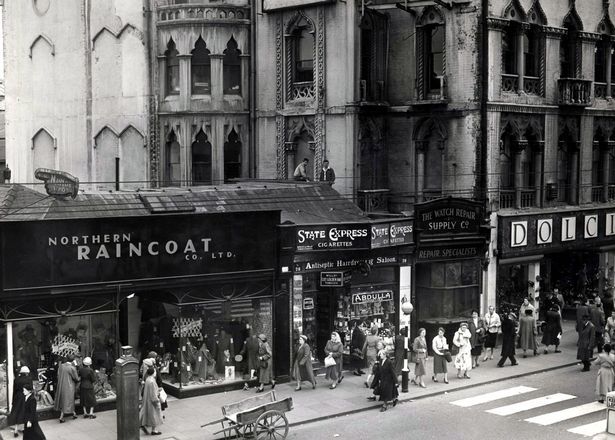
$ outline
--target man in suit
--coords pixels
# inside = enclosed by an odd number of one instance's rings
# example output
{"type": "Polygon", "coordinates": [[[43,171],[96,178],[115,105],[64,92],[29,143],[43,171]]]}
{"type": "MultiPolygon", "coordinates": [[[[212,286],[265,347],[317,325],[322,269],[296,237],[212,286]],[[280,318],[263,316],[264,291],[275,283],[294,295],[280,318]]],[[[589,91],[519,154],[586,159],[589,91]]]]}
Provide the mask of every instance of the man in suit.
{"type": "Polygon", "coordinates": [[[600,298],[596,297],[593,303],[591,303],[589,308],[590,312],[590,319],[595,328],[596,347],[599,354],[602,352],[603,343],[603,334],[605,323],[605,317],[600,298]]]}
{"type": "Polygon", "coordinates": [[[588,299],[584,298],[582,303],[577,306],[576,313],[576,330],[579,334],[584,324],[583,316],[587,315],[590,316],[589,303],[588,299]]]}
{"type": "Polygon", "coordinates": [[[333,169],[329,167],[329,162],[326,158],[323,162],[323,167],[321,171],[320,172],[319,179],[322,183],[326,181],[329,185],[333,185],[333,182],[334,184],[336,178],[335,173],[333,169]]]}
{"type": "Polygon", "coordinates": [[[591,323],[589,313],[582,316],[583,324],[579,332],[577,355],[577,359],[582,361],[583,365],[582,371],[586,372],[590,370],[590,360],[593,354],[593,348],[595,344],[595,329],[593,324],[591,323]]]}

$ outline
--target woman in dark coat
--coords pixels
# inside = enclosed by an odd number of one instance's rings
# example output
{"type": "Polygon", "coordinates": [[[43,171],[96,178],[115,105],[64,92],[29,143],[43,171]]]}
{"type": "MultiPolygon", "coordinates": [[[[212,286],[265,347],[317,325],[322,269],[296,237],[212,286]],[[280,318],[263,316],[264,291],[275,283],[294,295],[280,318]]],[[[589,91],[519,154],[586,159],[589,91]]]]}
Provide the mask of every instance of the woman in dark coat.
{"type": "Polygon", "coordinates": [[[407,335],[407,328],[405,327],[400,330],[399,334],[395,337],[394,344],[394,369],[397,376],[401,375],[402,370],[404,366],[405,352],[405,343],[407,335]]]}
{"type": "Polygon", "coordinates": [[[342,367],[343,345],[337,332],[332,332],[330,341],[329,339],[326,344],[324,351],[328,358],[332,358],[336,363],[331,366],[326,367],[326,371],[325,378],[332,381],[332,383],[329,388],[334,390],[339,382],[340,383],[342,379],[341,370],[342,372],[342,367]]]}
{"type": "Polygon", "coordinates": [[[31,382],[25,385],[24,385],[22,393],[24,397],[25,404],[24,406],[25,410],[24,415],[24,433],[23,440],[47,440],[39,425],[37,415],[36,407],[37,403],[32,391],[33,389],[31,382]]]}
{"type": "Polygon", "coordinates": [[[479,366],[479,359],[483,349],[483,344],[485,339],[486,333],[485,323],[476,310],[472,310],[468,328],[470,332],[471,336],[470,342],[471,344],[472,368],[475,368],[479,366]]]}
{"type": "Polygon", "coordinates": [[[14,381],[12,401],[11,411],[7,421],[8,425],[14,425],[13,429],[13,433],[16,438],[18,435],[18,424],[25,424],[25,407],[24,386],[28,384],[32,387],[32,379],[30,376],[30,369],[26,366],[22,366],[17,377],[16,377],[14,381]]]}
{"type": "Polygon", "coordinates": [[[499,367],[503,367],[507,358],[509,358],[513,366],[518,364],[515,358],[515,339],[516,335],[515,330],[515,317],[514,313],[507,313],[501,318],[502,340],[502,347],[501,358],[497,365],[499,367]]]}
{"type": "Polygon", "coordinates": [[[381,350],[378,354],[379,359],[374,381],[376,384],[374,393],[379,395],[379,399],[383,404],[380,411],[382,412],[387,410],[390,405],[394,406],[397,404],[398,396],[397,386],[398,382],[397,376],[395,373],[392,362],[389,359],[386,350],[381,350]]]}
{"type": "Polygon", "coordinates": [[[91,368],[92,361],[90,357],[83,358],[83,366],[79,369],[80,385],[80,402],[83,409],[84,418],[96,419],[96,415],[94,415],[94,408],[96,404],[96,400],[94,390],[94,385],[97,379],[95,372],[91,368]]]}
{"type": "Polygon", "coordinates": [[[316,381],[314,377],[312,365],[311,352],[310,346],[307,343],[307,336],[303,335],[299,335],[299,346],[296,354],[294,366],[294,371],[297,382],[297,386],[295,390],[297,391],[301,390],[301,382],[305,380],[310,382],[312,384],[312,388],[315,389],[316,385],[316,381]]]}
{"type": "Polygon", "coordinates": [[[548,345],[555,345],[555,353],[560,353],[559,346],[560,340],[560,336],[562,332],[561,319],[558,306],[552,306],[546,313],[545,328],[541,342],[545,345],[544,354],[548,354],[548,345]]]}
{"type": "Polygon", "coordinates": [[[272,366],[272,350],[267,342],[267,338],[265,334],[261,334],[258,336],[259,340],[259,349],[258,353],[259,369],[258,376],[259,374],[259,386],[255,392],[260,392],[264,391],[264,385],[270,383],[273,390],[275,386],[275,380],[273,379],[272,366]]]}

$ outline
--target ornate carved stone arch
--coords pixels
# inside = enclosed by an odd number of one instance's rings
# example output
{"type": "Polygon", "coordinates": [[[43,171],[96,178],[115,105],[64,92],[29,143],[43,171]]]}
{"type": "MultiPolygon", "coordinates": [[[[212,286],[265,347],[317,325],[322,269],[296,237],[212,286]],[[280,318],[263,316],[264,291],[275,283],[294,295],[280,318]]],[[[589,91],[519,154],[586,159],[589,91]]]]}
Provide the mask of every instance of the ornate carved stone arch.
{"type": "Polygon", "coordinates": [[[309,118],[302,117],[297,119],[289,119],[287,132],[288,130],[287,140],[290,142],[295,142],[295,139],[300,136],[305,130],[312,139],[314,141],[316,137],[315,129],[315,125],[313,119],[309,118]]]}
{"type": "Polygon", "coordinates": [[[212,135],[212,131],[211,122],[202,120],[195,123],[191,124],[191,139],[190,144],[194,143],[198,134],[201,130],[205,133],[209,142],[212,142],[213,138],[212,135]]]}
{"type": "Polygon", "coordinates": [[[597,24],[596,32],[605,35],[611,35],[615,34],[615,26],[610,18],[608,9],[606,7],[602,18],[598,25],[597,24]]]}
{"type": "Polygon", "coordinates": [[[604,136],[604,140],[608,140],[615,136],[615,121],[611,118],[594,118],[594,138],[601,135],[604,136]]]}
{"type": "Polygon", "coordinates": [[[526,18],[529,23],[534,24],[545,26],[548,25],[547,17],[540,3],[540,0],[534,0],[527,13],[527,17],[526,18]]]}
{"type": "Polygon", "coordinates": [[[583,22],[576,9],[575,3],[573,2],[570,9],[563,19],[563,27],[566,27],[567,24],[572,26],[578,31],[583,31],[583,22]]]}
{"type": "Polygon", "coordinates": [[[413,132],[412,139],[415,141],[422,141],[430,138],[434,134],[442,141],[447,140],[448,136],[446,128],[440,119],[432,117],[427,117],[429,118],[424,118],[418,123],[413,132]]]}
{"type": "Polygon", "coordinates": [[[511,0],[508,4],[504,9],[502,15],[503,18],[514,21],[523,22],[527,21],[527,16],[522,6],[518,0],[511,0]]]}
{"type": "Polygon", "coordinates": [[[37,130],[31,138],[31,149],[34,149],[35,145],[35,140],[38,136],[42,134],[46,134],[52,141],[54,150],[57,149],[57,139],[47,128],[43,127],[42,127],[38,130],[37,130]]]}
{"type": "Polygon", "coordinates": [[[285,37],[292,36],[295,31],[300,23],[304,20],[308,26],[307,31],[312,34],[315,34],[316,28],[314,21],[302,10],[298,10],[290,19],[286,25],[284,32],[285,37]]]}
{"type": "Polygon", "coordinates": [[[34,39],[29,48],[29,57],[32,58],[33,54],[33,49],[39,42],[43,42],[47,44],[49,46],[51,55],[55,57],[55,46],[51,39],[47,36],[44,34],[40,34],[34,39]]]}
{"type": "Polygon", "coordinates": [[[178,141],[181,145],[180,139],[181,141],[181,124],[177,123],[172,124],[170,123],[164,125],[164,139],[165,143],[170,142],[171,138],[171,133],[174,133],[177,143],[178,141]]]}
{"type": "Polygon", "coordinates": [[[432,6],[427,6],[423,11],[420,17],[417,22],[417,26],[422,26],[435,24],[444,25],[445,23],[445,19],[442,12],[438,7],[432,6]]]}

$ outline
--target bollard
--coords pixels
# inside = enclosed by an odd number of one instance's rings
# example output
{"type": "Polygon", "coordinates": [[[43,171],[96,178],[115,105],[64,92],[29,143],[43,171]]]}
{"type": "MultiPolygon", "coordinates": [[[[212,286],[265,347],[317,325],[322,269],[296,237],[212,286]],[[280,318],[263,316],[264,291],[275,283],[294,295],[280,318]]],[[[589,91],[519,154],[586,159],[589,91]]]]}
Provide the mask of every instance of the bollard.
{"type": "Polygon", "coordinates": [[[132,356],[132,346],[121,346],[122,353],[120,358],[116,360],[115,364],[117,417],[117,440],[136,440],[140,438],[139,405],[139,371],[137,359],[132,356]]]}
{"type": "Polygon", "coordinates": [[[615,434],[615,391],[613,391],[606,394],[606,407],[607,425],[606,432],[610,434],[615,434]]]}

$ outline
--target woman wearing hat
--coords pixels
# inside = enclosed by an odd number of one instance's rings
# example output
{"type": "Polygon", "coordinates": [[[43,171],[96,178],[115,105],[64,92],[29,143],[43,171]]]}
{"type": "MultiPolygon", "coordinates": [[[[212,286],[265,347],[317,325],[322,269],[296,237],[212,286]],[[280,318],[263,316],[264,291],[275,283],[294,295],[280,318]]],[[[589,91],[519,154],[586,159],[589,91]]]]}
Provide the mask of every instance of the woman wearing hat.
{"type": "Polygon", "coordinates": [[[453,344],[459,349],[454,361],[455,368],[457,369],[457,377],[462,378],[469,379],[468,371],[472,370],[472,363],[471,348],[472,350],[471,339],[472,335],[468,328],[468,323],[463,321],[453,338],[453,344]]]}
{"type": "Polygon", "coordinates": [[[66,361],[59,366],[56,393],[54,404],[54,409],[60,412],[59,423],[65,423],[64,416],[66,414],[72,414],[74,420],[77,418],[75,407],[75,393],[76,385],[79,381],[78,373],[74,361],[75,356],[72,353],[66,356],[66,361]]]}
{"type": "Polygon", "coordinates": [[[329,388],[334,389],[343,380],[342,371],[343,346],[338,332],[331,332],[331,339],[327,342],[324,350],[327,357],[333,359],[335,363],[326,367],[326,371],[325,378],[333,381],[329,388]]]}
{"type": "MultiPolygon", "coordinates": [[[[24,400],[24,440],[45,440],[46,438],[40,427],[36,410],[37,402],[33,394],[33,387],[31,382],[24,386],[22,393],[24,400]]],[[[14,434],[16,437],[18,434],[14,434]]]]}
{"type": "Polygon", "coordinates": [[[96,400],[94,390],[94,384],[97,378],[95,373],[91,367],[92,361],[90,357],[83,358],[83,366],[79,369],[80,385],[80,402],[83,409],[84,418],[88,418],[95,419],[94,408],[96,404],[96,400]]]}
{"type": "Polygon", "coordinates": [[[9,426],[14,424],[13,431],[14,437],[18,437],[18,425],[25,423],[25,405],[24,388],[28,383],[32,388],[32,379],[30,376],[30,369],[26,366],[22,366],[19,371],[19,375],[15,378],[13,388],[12,405],[10,414],[9,414],[7,422],[9,426]]]}
{"type": "Polygon", "coordinates": [[[423,388],[426,388],[426,385],[424,384],[423,377],[426,373],[427,348],[426,335],[426,330],[423,328],[419,328],[418,333],[419,335],[415,338],[413,342],[412,349],[416,354],[415,369],[415,376],[414,380],[417,385],[423,388]]]}
{"type": "Polygon", "coordinates": [[[299,347],[295,359],[294,368],[295,376],[297,380],[297,384],[296,391],[301,390],[301,382],[305,380],[309,381],[312,385],[312,388],[315,389],[316,383],[313,372],[312,366],[311,351],[310,347],[307,343],[307,336],[303,335],[299,335],[299,347]]]}
{"type": "Polygon", "coordinates": [[[275,386],[275,381],[273,378],[271,357],[272,359],[272,351],[267,341],[267,338],[265,334],[258,334],[259,344],[258,358],[259,362],[259,386],[256,392],[260,392],[264,391],[264,385],[270,383],[273,390],[275,386]]]}

